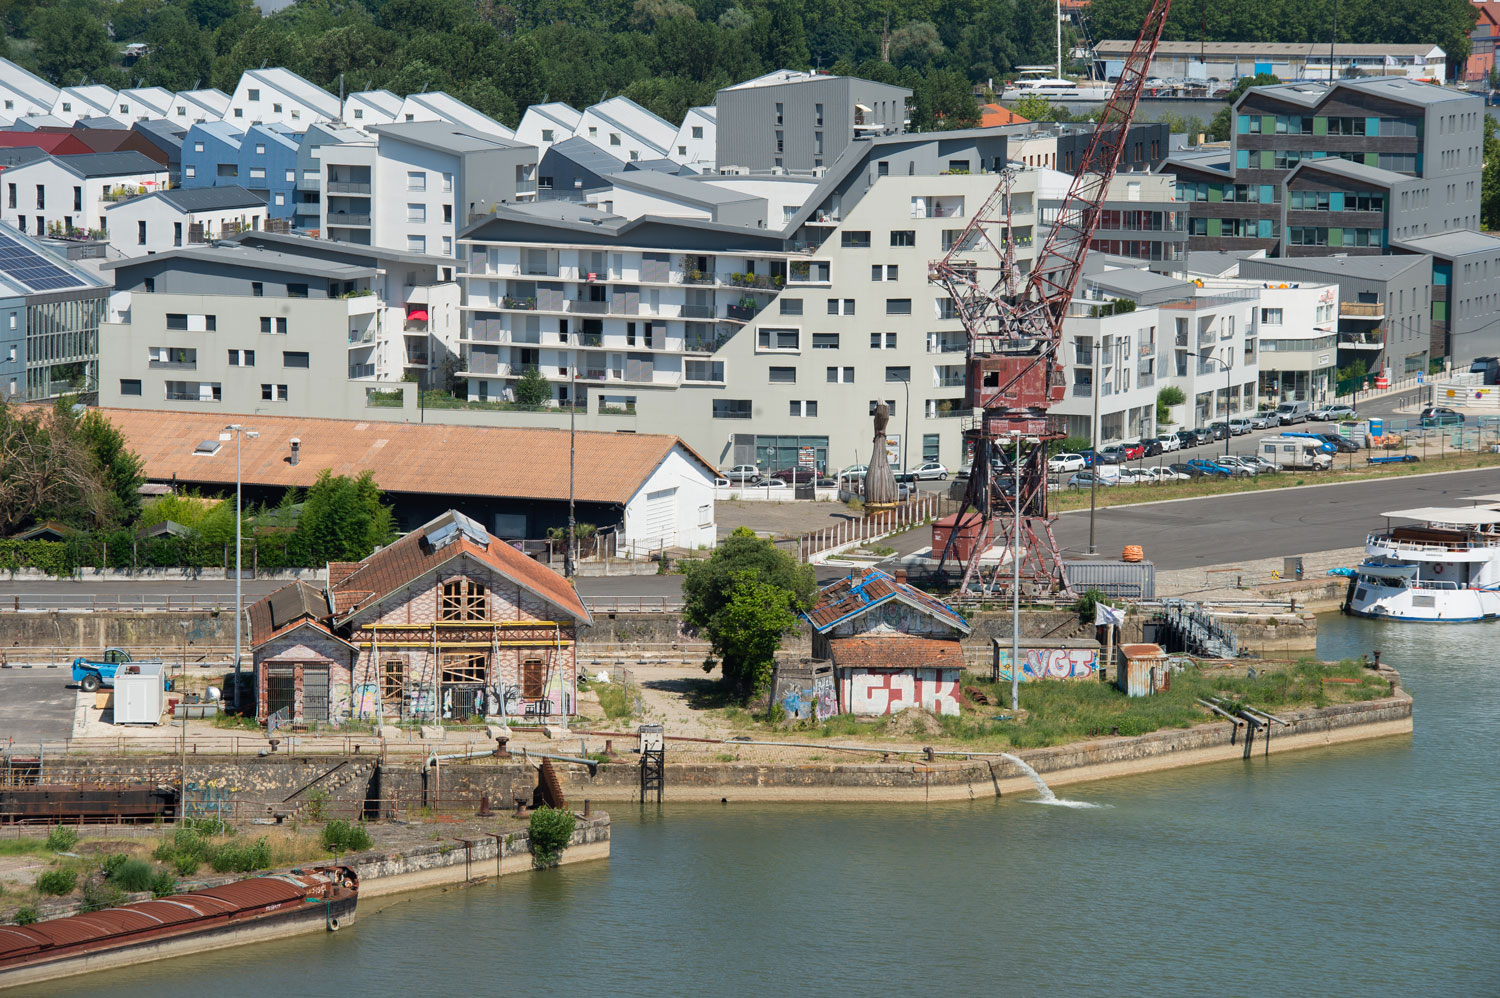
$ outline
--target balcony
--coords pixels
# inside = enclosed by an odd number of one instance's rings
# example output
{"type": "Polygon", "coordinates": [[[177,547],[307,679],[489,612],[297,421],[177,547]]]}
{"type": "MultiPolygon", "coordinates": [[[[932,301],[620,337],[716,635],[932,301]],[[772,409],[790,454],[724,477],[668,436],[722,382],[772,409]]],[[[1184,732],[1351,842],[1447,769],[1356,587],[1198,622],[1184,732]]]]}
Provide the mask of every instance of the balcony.
{"type": "Polygon", "coordinates": [[[535,310],[537,306],[535,297],[521,298],[516,298],[509,296],[503,296],[501,307],[506,309],[519,310],[535,310]]]}
{"type": "Polygon", "coordinates": [[[335,212],[328,212],[328,227],[370,227],[372,217],[367,213],[335,212]]]}
{"type": "Polygon", "coordinates": [[[205,396],[195,391],[187,391],[167,389],[166,394],[166,400],[173,401],[210,402],[216,403],[221,401],[220,391],[216,388],[212,396],[205,396]]]}
{"type": "Polygon", "coordinates": [[[1378,329],[1362,332],[1339,332],[1337,344],[1340,349],[1349,349],[1378,351],[1384,348],[1384,329],[1378,329]]]}
{"type": "Polygon", "coordinates": [[[1384,304],[1379,302],[1370,303],[1362,302],[1340,302],[1339,309],[1340,318],[1375,320],[1383,319],[1385,315],[1384,304]]]}
{"type": "Polygon", "coordinates": [[[351,364],[348,368],[348,378],[351,380],[367,379],[375,377],[375,366],[372,362],[363,364],[351,364]]]}
{"type": "Polygon", "coordinates": [[[688,304],[681,306],[680,316],[685,319],[715,319],[715,311],[713,305],[688,304]]]}
{"type": "Polygon", "coordinates": [[[371,184],[367,182],[354,182],[330,180],[327,185],[327,191],[331,194],[371,195],[371,184]]]}
{"type": "Polygon", "coordinates": [[[153,359],[148,362],[148,368],[155,370],[196,370],[196,361],[166,361],[153,359]]]}
{"type": "Polygon", "coordinates": [[[751,321],[760,310],[760,306],[753,307],[740,304],[726,306],[726,318],[736,321],[745,322],[751,321]]]}

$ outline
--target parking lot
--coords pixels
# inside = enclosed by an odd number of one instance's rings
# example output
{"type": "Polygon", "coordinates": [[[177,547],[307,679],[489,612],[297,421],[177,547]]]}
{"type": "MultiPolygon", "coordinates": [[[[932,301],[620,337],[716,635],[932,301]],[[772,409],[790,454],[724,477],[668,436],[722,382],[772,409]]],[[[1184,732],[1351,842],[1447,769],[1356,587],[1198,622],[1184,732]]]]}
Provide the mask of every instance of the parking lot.
{"type": "Polygon", "coordinates": [[[11,744],[16,752],[23,754],[29,749],[34,751],[38,741],[57,742],[71,737],[78,695],[77,687],[72,685],[69,669],[43,667],[28,669],[13,667],[0,669],[0,744],[11,744]]]}

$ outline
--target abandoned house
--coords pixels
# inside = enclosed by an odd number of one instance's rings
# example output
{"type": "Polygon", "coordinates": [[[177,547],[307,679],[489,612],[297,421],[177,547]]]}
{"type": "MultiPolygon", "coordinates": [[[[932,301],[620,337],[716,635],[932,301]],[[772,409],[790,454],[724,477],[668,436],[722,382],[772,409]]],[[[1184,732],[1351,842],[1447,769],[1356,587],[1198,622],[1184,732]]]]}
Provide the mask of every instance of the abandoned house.
{"type": "Polygon", "coordinates": [[[563,577],[499,540],[466,515],[450,510],[359,562],[329,564],[326,589],[295,581],[249,607],[258,720],[339,723],[346,720],[461,719],[476,715],[542,719],[576,714],[576,630],[592,621],[579,596],[563,577]]]}
{"type": "Polygon", "coordinates": [[[840,713],[859,715],[891,715],[911,706],[943,715],[959,714],[960,684],[965,665],[961,641],[971,628],[967,621],[945,603],[906,583],[902,571],[893,576],[872,568],[860,569],[822,589],[813,608],[805,615],[812,627],[812,657],[832,662],[840,713]]]}

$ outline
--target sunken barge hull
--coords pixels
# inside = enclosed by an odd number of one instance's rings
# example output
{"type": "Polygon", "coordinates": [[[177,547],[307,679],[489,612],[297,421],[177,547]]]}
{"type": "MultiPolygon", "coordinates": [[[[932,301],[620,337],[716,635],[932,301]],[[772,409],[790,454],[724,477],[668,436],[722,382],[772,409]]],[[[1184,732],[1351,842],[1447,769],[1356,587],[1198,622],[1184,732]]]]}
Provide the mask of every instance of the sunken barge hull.
{"type": "Polygon", "coordinates": [[[175,787],[132,784],[124,786],[85,783],[81,784],[40,784],[0,787],[0,824],[78,822],[148,822],[173,819],[177,810],[177,792],[175,787]]]}
{"type": "Polygon", "coordinates": [[[330,867],[306,872],[255,878],[208,889],[22,926],[0,926],[0,990],[73,975],[116,969],[128,965],[301,934],[336,930],[353,923],[358,893],[357,878],[351,867],[330,867]]]}

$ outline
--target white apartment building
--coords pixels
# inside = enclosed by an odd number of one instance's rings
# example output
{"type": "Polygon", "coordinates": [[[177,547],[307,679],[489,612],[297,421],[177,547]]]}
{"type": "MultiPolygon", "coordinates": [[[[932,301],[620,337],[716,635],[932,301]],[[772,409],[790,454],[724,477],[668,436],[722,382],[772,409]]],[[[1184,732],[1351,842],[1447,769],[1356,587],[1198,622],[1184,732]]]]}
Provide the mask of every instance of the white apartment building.
{"type": "MultiPolygon", "coordinates": [[[[1205,279],[1206,289],[1248,287],[1258,291],[1259,299],[1254,315],[1259,352],[1259,397],[1268,402],[1296,400],[1318,403],[1331,400],[1336,393],[1340,285],[1335,283],[1258,281],[1247,279],[1230,281],[1205,279]]],[[[1378,342],[1371,343],[1374,351],[1380,349],[1378,342]]]]}
{"type": "Polygon", "coordinates": [[[265,198],[238,185],[221,187],[177,188],[120,200],[106,208],[105,216],[110,245],[122,257],[141,256],[232,236],[246,230],[259,230],[265,227],[268,214],[265,198]]]}
{"type": "Polygon", "coordinates": [[[553,145],[573,137],[582,121],[582,113],[564,102],[550,102],[532,105],[524,111],[514,137],[518,141],[536,148],[540,159],[553,145]]]}
{"type": "Polygon", "coordinates": [[[617,96],[586,108],[581,114],[580,121],[573,134],[588,141],[621,162],[644,161],[670,158],[679,128],[626,97],[617,96]]]}
{"type": "Polygon", "coordinates": [[[330,238],[414,253],[453,257],[458,232],[467,224],[470,215],[485,213],[495,206],[535,197],[536,155],[530,147],[500,138],[469,133],[444,122],[427,121],[371,126],[358,141],[327,142],[317,147],[318,181],[322,190],[318,228],[330,238]]]}
{"type": "Polygon", "coordinates": [[[429,92],[406,96],[394,122],[442,122],[464,131],[483,136],[510,140],[514,138],[515,133],[504,125],[467,104],[444,92],[429,92]]]}
{"type": "Polygon", "coordinates": [[[34,235],[45,235],[52,231],[87,231],[105,228],[105,209],[123,197],[155,189],[164,189],[170,182],[169,168],[136,151],[47,157],[3,171],[4,200],[0,202],[0,221],[34,235]]]}
{"type": "Polygon", "coordinates": [[[81,118],[92,118],[113,117],[116,113],[116,91],[100,84],[63,88],[59,92],[49,113],[69,126],[73,125],[81,118]]]}
{"type": "Polygon", "coordinates": [[[221,119],[242,129],[258,122],[284,124],[299,132],[314,123],[335,120],[341,116],[342,106],[338,98],[289,70],[277,67],[244,71],[221,119]]]}
{"type": "Polygon", "coordinates": [[[50,115],[59,93],[59,88],[9,60],[0,59],[0,118],[12,120],[34,115],[50,115]]]}
{"type": "Polygon", "coordinates": [[[387,90],[378,90],[357,92],[349,95],[343,103],[342,121],[355,127],[362,127],[374,124],[387,124],[398,120],[401,113],[403,99],[387,90]]]}
{"type": "Polygon", "coordinates": [[[223,120],[229,114],[230,96],[217,89],[201,89],[175,93],[165,118],[186,128],[194,124],[223,120]]]}
{"type": "Polygon", "coordinates": [[[702,174],[712,173],[715,169],[717,112],[714,106],[692,107],[686,113],[669,151],[669,158],[702,174]]]}

